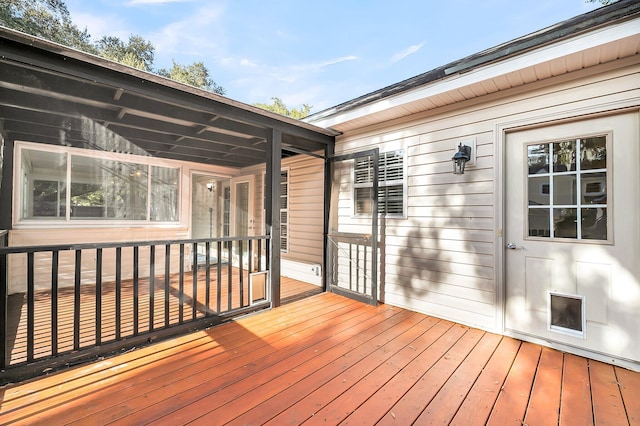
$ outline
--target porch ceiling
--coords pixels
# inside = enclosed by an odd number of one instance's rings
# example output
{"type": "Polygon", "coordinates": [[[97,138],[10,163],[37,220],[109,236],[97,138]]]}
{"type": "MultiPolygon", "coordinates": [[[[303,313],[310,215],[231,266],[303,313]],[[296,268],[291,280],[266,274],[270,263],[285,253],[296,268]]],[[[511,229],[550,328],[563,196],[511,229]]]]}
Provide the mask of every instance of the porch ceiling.
{"type": "Polygon", "coordinates": [[[283,157],[301,151],[319,151],[334,143],[335,132],[275,114],[205,91],[20,33],[0,27],[0,130],[7,139],[132,153],[237,168],[252,166],[266,162],[268,145],[275,131],[282,133],[283,157]]]}

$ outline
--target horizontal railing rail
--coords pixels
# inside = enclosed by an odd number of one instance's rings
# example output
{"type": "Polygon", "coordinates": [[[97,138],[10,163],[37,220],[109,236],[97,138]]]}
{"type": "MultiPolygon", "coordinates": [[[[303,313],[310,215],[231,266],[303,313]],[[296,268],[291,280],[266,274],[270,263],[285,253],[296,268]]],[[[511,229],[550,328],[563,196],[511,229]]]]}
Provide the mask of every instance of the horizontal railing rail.
{"type": "Polygon", "coordinates": [[[269,288],[257,293],[268,296],[252,301],[251,281],[254,273],[264,273],[269,270],[268,236],[204,239],[159,240],[116,243],[91,243],[10,247],[0,242],[0,309],[4,319],[0,328],[0,382],[6,382],[91,357],[102,355],[186,330],[214,324],[239,314],[269,307],[269,288]]]}

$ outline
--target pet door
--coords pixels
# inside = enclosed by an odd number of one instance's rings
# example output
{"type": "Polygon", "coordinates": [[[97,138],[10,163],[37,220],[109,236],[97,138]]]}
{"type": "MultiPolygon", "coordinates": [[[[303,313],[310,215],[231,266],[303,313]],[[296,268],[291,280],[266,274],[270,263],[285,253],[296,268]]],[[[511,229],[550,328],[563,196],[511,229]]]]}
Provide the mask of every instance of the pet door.
{"type": "Polygon", "coordinates": [[[549,330],[558,332],[578,337],[585,338],[586,327],[585,308],[585,300],[584,296],[549,292],[548,320],[549,330]]]}

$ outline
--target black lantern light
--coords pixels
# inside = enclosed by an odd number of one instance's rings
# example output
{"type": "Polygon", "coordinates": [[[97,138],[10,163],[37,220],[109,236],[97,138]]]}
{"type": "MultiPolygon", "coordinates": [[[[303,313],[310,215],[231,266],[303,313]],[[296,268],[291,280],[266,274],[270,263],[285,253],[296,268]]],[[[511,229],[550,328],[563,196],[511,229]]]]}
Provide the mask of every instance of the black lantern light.
{"type": "Polygon", "coordinates": [[[471,156],[471,147],[460,143],[458,147],[458,151],[456,153],[452,158],[453,164],[453,174],[464,174],[465,167],[466,163],[470,160],[471,156]]]}

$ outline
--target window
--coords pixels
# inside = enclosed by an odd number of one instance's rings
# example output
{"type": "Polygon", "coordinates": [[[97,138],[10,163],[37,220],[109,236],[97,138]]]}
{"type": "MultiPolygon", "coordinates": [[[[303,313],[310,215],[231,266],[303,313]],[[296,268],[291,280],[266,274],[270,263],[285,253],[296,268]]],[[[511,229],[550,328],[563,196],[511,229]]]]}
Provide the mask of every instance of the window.
{"type": "Polygon", "coordinates": [[[131,156],[123,157],[110,155],[108,159],[83,154],[79,150],[54,152],[22,147],[20,164],[22,180],[20,199],[22,220],[47,220],[70,221],[94,220],[143,221],[174,222],[178,220],[178,190],[179,168],[157,166],[131,161],[131,156]]]}
{"type": "MultiPolygon", "coordinates": [[[[405,208],[405,167],[404,154],[402,150],[380,153],[379,162],[378,207],[378,214],[392,216],[403,216],[405,208]]],[[[356,215],[367,215],[372,213],[372,207],[371,203],[373,183],[373,166],[371,156],[356,158],[354,168],[354,211],[356,215]]]]}
{"type": "Polygon", "coordinates": [[[607,151],[606,136],[597,136],[527,146],[528,168],[528,237],[563,238],[578,240],[608,240],[607,169],[607,151]]]}

